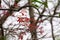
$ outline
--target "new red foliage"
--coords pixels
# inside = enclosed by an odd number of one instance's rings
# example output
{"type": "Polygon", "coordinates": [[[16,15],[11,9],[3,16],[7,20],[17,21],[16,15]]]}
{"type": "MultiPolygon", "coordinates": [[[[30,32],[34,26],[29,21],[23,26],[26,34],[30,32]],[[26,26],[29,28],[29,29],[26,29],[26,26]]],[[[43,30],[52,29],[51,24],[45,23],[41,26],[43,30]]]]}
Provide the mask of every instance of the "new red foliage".
{"type": "Polygon", "coordinates": [[[32,31],[38,28],[37,27],[35,24],[30,24],[29,26],[29,30],[32,31]]]}
{"type": "Polygon", "coordinates": [[[19,39],[23,40],[23,35],[27,35],[26,34],[25,32],[21,32],[19,36],[19,39]]]}
{"type": "Polygon", "coordinates": [[[18,6],[16,2],[14,3],[14,7],[17,7],[18,6]]]}
{"type": "Polygon", "coordinates": [[[20,22],[24,22],[23,19],[24,18],[19,18],[19,16],[17,21],[20,23],[20,22]]]}
{"type": "Polygon", "coordinates": [[[8,11],[3,11],[3,13],[4,15],[9,16],[10,15],[8,11]]]}
{"type": "Polygon", "coordinates": [[[41,21],[37,21],[39,22],[43,22],[43,20],[39,20],[41,21]]]}
{"type": "Polygon", "coordinates": [[[18,20],[16,20],[20,23],[21,22],[29,22],[30,20],[30,19],[26,17],[24,19],[23,17],[21,18],[18,17],[18,20]]]}

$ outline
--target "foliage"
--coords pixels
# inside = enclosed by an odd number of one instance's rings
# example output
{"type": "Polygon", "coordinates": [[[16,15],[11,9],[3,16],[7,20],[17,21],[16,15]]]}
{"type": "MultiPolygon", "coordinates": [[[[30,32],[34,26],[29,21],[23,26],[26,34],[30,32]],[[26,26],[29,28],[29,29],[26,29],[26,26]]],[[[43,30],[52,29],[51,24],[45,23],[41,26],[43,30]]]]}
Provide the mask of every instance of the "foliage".
{"type": "Polygon", "coordinates": [[[59,16],[60,18],[60,14],[59,12],[59,16]]]}
{"type": "MultiPolygon", "coordinates": [[[[32,2],[36,2],[40,4],[42,4],[46,7],[48,7],[47,2],[46,0],[46,2],[42,2],[37,0],[32,0],[32,2]]],[[[37,4],[33,4],[37,7],[39,6],[37,4]]]]}
{"type": "Polygon", "coordinates": [[[1,36],[0,40],[6,40],[6,36],[2,37],[1,36]]]}

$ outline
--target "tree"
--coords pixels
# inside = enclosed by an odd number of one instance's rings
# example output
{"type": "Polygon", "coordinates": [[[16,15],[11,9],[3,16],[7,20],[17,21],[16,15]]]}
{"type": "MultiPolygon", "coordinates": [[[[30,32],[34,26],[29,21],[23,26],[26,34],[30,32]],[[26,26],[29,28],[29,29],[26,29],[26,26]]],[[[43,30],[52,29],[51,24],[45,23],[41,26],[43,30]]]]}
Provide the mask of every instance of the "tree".
{"type": "MultiPolygon", "coordinates": [[[[13,34],[17,35],[19,37],[19,39],[21,39],[22,40],[23,39],[23,35],[26,35],[26,32],[30,32],[31,33],[31,38],[32,40],[38,40],[39,38],[37,38],[37,31],[36,31],[38,27],[40,31],[39,32],[42,35],[44,31],[43,31],[43,29],[42,29],[43,27],[41,27],[38,24],[43,23],[45,20],[48,20],[50,18],[51,30],[52,30],[52,37],[53,37],[53,40],[55,40],[54,34],[53,34],[53,24],[52,21],[54,17],[59,17],[59,16],[55,16],[57,14],[56,10],[57,10],[58,7],[59,6],[59,2],[57,3],[57,5],[54,7],[54,11],[53,11],[54,13],[52,14],[50,13],[50,10],[49,10],[49,15],[44,15],[44,12],[46,12],[46,7],[47,9],[50,9],[48,8],[48,1],[46,0],[44,2],[38,1],[38,0],[28,0],[28,3],[25,4],[23,7],[19,7],[18,2],[22,0],[19,0],[17,1],[17,0],[15,0],[13,5],[8,4],[5,0],[3,0],[5,2],[5,4],[7,4],[9,6],[9,9],[0,9],[0,10],[4,10],[3,13],[4,15],[0,18],[1,21],[0,21],[0,28],[1,28],[1,32],[3,37],[4,36],[4,30],[7,30],[6,33],[9,30],[8,34],[5,34],[8,35],[9,34],[12,35],[14,37],[13,34]],[[28,13],[26,12],[26,9],[29,10],[29,16],[30,18],[27,17],[21,17],[21,16],[19,16],[17,17],[18,18],[17,22],[19,22],[19,24],[20,26],[18,26],[18,28],[13,29],[14,27],[11,28],[10,30],[9,28],[6,29],[2,27],[3,24],[5,21],[10,16],[16,17],[16,16],[14,16],[14,14],[13,14],[14,11],[19,11],[20,14],[21,14],[22,16],[26,16],[24,13],[28,13]],[[28,27],[28,29],[25,29],[25,31],[24,32],[20,32],[19,35],[15,32],[15,30],[17,31],[17,30],[24,30],[24,29],[21,28],[19,28],[22,25],[22,26],[25,26],[28,27]],[[40,6],[38,6],[37,4],[34,4],[34,3],[38,3],[44,6],[42,6],[43,9],[42,9],[42,12],[41,12],[38,10],[40,8],[40,6]],[[35,16],[36,16],[35,14],[39,15],[39,17],[37,17],[37,19],[35,19],[35,16]],[[35,9],[38,11],[38,13],[34,13],[35,9]],[[43,17],[46,17],[45,19],[42,19],[43,17]],[[27,7],[29,7],[29,9],[27,9],[27,7]],[[13,33],[13,34],[10,34],[10,33],[13,33]],[[7,10],[7,11],[4,11],[7,10]],[[34,9],[34,8],[36,8],[34,9]],[[50,18],[51,17],[51,18],[50,18]],[[39,27],[40,27],[40,28],[39,27]]],[[[16,24],[14,25],[11,23],[9,25],[13,25],[14,26],[18,25],[18,24],[16,24]]],[[[40,38],[42,38],[45,37],[45,35],[43,37],[40,38]]],[[[29,40],[28,38],[27,40],[29,40]]],[[[58,0],[58,1],[60,1],[58,0]]],[[[2,3],[0,2],[0,3],[2,3]]],[[[60,15],[60,14],[59,15],[60,15]]]]}

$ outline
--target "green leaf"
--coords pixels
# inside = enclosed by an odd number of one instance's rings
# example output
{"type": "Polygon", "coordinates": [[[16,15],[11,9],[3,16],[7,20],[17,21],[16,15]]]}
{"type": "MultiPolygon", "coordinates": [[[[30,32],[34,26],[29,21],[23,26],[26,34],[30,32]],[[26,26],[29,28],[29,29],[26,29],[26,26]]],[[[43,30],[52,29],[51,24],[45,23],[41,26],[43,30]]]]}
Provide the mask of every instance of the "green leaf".
{"type": "Polygon", "coordinates": [[[59,12],[59,16],[60,18],[60,14],[59,12]]]}
{"type": "Polygon", "coordinates": [[[32,4],[33,6],[38,7],[40,7],[36,4],[32,4]]]}
{"type": "Polygon", "coordinates": [[[15,0],[16,4],[17,3],[21,0],[15,0]]]}
{"type": "Polygon", "coordinates": [[[43,3],[37,0],[32,0],[32,2],[34,2],[43,3]]]}
{"type": "Polygon", "coordinates": [[[37,0],[32,0],[32,2],[35,2],[39,0],[37,0]]]}
{"type": "Polygon", "coordinates": [[[48,7],[47,2],[45,2],[43,3],[45,7],[48,7]]]}
{"type": "Polygon", "coordinates": [[[48,7],[47,2],[42,2],[37,0],[33,0],[32,2],[36,2],[42,4],[46,7],[48,7]]]}

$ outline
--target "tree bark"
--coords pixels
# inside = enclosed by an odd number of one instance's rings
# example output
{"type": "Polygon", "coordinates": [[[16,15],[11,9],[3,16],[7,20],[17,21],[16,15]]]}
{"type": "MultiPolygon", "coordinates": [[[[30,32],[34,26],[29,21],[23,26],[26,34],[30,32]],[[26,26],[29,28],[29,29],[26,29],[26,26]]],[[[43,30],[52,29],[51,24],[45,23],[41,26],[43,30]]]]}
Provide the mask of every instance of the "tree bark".
{"type": "MultiPolygon", "coordinates": [[[[36,25],[35,24],[34,13],[33,8],[29,7],[29,11],[30,19],[33,19],[31,20],[30,20],[30,24],[34,24],[35,26],[32,27],[32,26],[29,27],[31,34],[31,39],[34,40],[38,40],[37,37],[37,35],[35,27],[36,25]]],[[[32,3],[31,0],[29,0],[29,5],[33,4],[32,3]]]]}
{"type": "MultiPolygon", "coordinates": [[[[10,15],[12,15],[12,11],[10,9],[8,12],[8,15],[3,15],[0,20],[0,26],[1,32],[0,30],[1,34],[1,37],[4,37],[4,30],[2,24],[3,26],[3,24],[10,15]]],[[[4,38],[2,39],[4,40],[4,38]]]]}
{"type": "Polygon", "coordinates": [[[4,37],[4,30],[2,24],[3,26],[3,24],[6,20],[8,16],[9,16],[11,15],[6,16],[5,14],[0,20],[0,24],[1,32],[2,37],[4,37]]]}

